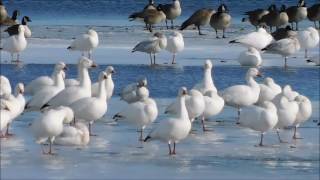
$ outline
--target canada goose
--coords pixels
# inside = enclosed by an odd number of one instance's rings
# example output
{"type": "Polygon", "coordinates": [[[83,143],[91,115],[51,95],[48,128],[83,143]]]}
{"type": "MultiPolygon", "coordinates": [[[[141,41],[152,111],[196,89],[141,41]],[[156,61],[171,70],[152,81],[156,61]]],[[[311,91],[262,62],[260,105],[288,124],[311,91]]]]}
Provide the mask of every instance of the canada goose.
{"type": "Polygon", "coordinates": [[[166,26],[168,30],[169,28],[167,24],[167,20],[171,20],[171,26],[172,30],[174,28],[173,24],[173,20],[177,18],[177,17],[181,15],[181,11],[182,11],[180,4],[180,1],[178,0],[173,0],[173,3],[171,4],[159,4],[159,5],[165,14],[166,16],[166,26]]]}
{"type": "Polygon", "coordinates": [[[187,20],[183,22],[180,28],[180,30],[184,30],[186,28],[191,25],[195,25],[197,27],[199,35],[205,35],[201,33],[201,29],[200,28],[201,26],[205,26],[209,24],[211,17],[215,12],[216,11],[212,9],[202,8],[193,13],[187,20]]]}
{"type": "Polygon", "coordinates": [[[17,10],[14,10],[13,15],[12,13],[12,17],[7,16],[7,17],[4,21],[0,23],[0,25],[10,26],[13,25],[18,24],[17,19],[17,18],[20,14],[21,13],[17,10]]]}
{"type": "Polygon", "coordinates": [[[154,0],[149,0],[149,2],[144,8],[144,10],[149,9],[156,9],[155,3],[154,0]]]}
{"type": "Polygon", "coordinates": [[[149,3],[145,6],[143,10],[139,12],[135,12],[130,15],[129,18],[130,21],[138,20],[143,21],[144,19],[144,14],[147,10],[156,9],[155,4],[154,6],[154,2],[153,0],[149,0],[149,3]]]}
{"type": "MultiPolygon", "coordinates": [[[[26,38],[32,37],[31,36],[31,31],[27,25],[27,22],[31,22],[31,19],[27,16],[25,16],[22,18],[21,25],[23,25],[25,29],[25,30],[24,34],[26,38]]],[[[17,24],[9,27],[5,30],[4,31],[4,32],[8,32],[9,36],[15,35],[19,33],[18,28],[19,30],[19,26],[20,24],[17,24]]]]}
{"type": "Polygon", "coordinates": [[[277,24],[276,28],[278,29],[280,27],[288,24],[289,20],[289,18],[286,12],[286,6],[284,5],[282,5],[279,13],[277,21],[278,21],[277,24]]]}
{"type": "Polygon", "coordinates": [[[292,37],[296,35],[296,32],[292,30],[291,26],[287,25],[289,26],[287,26],[284,28],[280,28],[276,30],[276,31],[271,34],[276,41],[280,40],[281,39],[292,37]]]}
{"type": "Polygon", "coordinates": [[[317,28],[316,22],[318,21],[319,23],[319,27],[318,27],[320,30],[320,4],[314,4],[314,5],[308,8],[307,11],[307,16],[309,20],[314,22],[315,28],[317,28]]]}
{"type": "Polygon", "coordinates": [[[2,1],[3,0],[0,0],[0,24],[2,24],[2,23],[7,17],[8,16],[7,11],[2,1]]]}
{"type": "Polygon", "coordinates": [[[256,9],[252,11],[248,11],[244,13],[249,17],[247,18],[243,18],[242,21],[243,22],[249,21],[252,25],[256,27],[257,30],[259,26],[260,28],[260,21],[263,16],[268,14],[269,12],[268,10],[262,9],[256,9]]]}
{"type": "Polygon", "coordinates": [[[166,16],[162,10],[161,6],[158,6],[157,9],[150,9],[146,11],[145,10],[144,17],[144,21],[146,25],[150,32],[152,32],[152,25],[157,24],[165,20],[166,18],[166,16]]]}
{"type": "Polygon", "coordinates": [[[296,30],[298,30],[298,23],[306,18],[307,18],[307,10],[306,5],[304,0],[299,0],[299,2],[297,6],[292,6],[286,9],[286,11],[288,15],[289,19],[289,24],[290,22],[293,29],[293,24],[296,23],[296,30]]]}
{"type": "Polygon", "coordinates": [[[225,36],[225,29],[229,27],[231,24],[231,16],[227,13],[229,12],[227,6],[225,4],[221,4],[218,9],[216,13],[211,16],[210,23],[211,27],[213,27],[215,29],[216,33],[216,38],[219,38],[218,34],[218,30],[222,30],[223,32],[223,38],[227,38],[225,36]]]}

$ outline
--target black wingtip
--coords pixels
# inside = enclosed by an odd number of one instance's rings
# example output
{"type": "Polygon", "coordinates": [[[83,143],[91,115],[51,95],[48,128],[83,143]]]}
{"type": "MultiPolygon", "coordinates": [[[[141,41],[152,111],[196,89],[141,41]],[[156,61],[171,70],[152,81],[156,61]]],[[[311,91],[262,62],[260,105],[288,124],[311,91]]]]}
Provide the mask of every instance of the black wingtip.
{"type": "Polygon", "coordinates": [[[71,50],[71,46],[70,46],[66,48],[69,50],[71,50]]]}
{"type": "Polygon", "coordinates": [[[44,105],[39,109],[42,110],[50,106],[49,104],[46,104],[44,105]]]}
{"type": "Polygon", "coordinates": [[[112,119],[116,119],[121,118],[123,117],[117,113],[117,114],[114,115],[112,119]]]}
{"type": "Polygon", "coordinates": [[[237,43],[236,40],[233,40],[228,42],[231,44],[232,43],[237,43]]]}
{"type": "Polygon", "coordinates": [[[312,60],[308,59],[305,61],[309,63],[314,62],[312,60]]]}
{"type": "Polygon", "coordinates": [[[150,140],[151,138],[152,137],[148,136],[144,139],[144,142],[147,142],[149,138],[150,140]]]}

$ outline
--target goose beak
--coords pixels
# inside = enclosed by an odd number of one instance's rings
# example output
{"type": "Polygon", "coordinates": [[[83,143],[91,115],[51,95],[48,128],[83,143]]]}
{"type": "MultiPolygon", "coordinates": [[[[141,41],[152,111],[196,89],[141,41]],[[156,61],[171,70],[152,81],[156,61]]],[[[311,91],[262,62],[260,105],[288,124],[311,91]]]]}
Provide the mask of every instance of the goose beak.
{"type": "Polygon", "coordinates": [[[63,69],[65,71],[69,70],[68,69],[66,65],[63,69]]]}
{"type": "Polygon", "coordinates": [[[98,64],[94,63],[90,66],[93,68],[97,67],[97,65],[98,64]]]}
{"type": "Polygon", "coordinates": [[[117,72],[114,70],[111,71],[112,75],[113,74],[117,72]]]}
{"type": "Polygon", "coordinates": [[[187,91],[185,90],[183,90],[182,94],[185,95],[187,95],[187,91]]]}
{"type": "Polygon", "coordinates": [[[258,72],[257,77],[263,77],[262,73],[258,72]]]}

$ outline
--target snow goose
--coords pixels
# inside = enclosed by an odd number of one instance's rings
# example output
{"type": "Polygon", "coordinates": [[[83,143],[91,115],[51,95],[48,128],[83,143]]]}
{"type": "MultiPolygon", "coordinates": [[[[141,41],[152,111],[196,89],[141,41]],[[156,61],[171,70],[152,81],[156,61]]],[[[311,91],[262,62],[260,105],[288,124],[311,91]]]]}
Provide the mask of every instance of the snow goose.
{"type": "Polygon", "coordinates": [[[88,70],[90,68],[96,67],[95,63],[91,60],[85,57],[81,57],[79,62],[80,66],[80,78],[80,83],[78,86],[74,86],[68,87],[61,91],[55,96],[47,103],[40,109],[42,109],[49,106],[50,107],[67,106],[80,99],[88,97],[91,97],[91,81],[88,70]]]}
{"type": "Polygon", "coordinates": [[[204,123],[204,120],[209,118],[218,114],[223,110],[224,104],[224,99],[217,94],[217,92],[210,90],[208,91],[207,91],[203,97],[204,97],[205,106],[205,110],[204,110],[202,123],[203,127],[203,131],[207,131],[206,130],[204,123]]]}
{"type": "Polygon", "coordinates": [[[215,10],[211,9],[203,8],[194,12],[187,20],[183,22],[180,28],[181,31],[185,29],[189,26],[191,25],[195,25],[196,26],[198,30],[198,34],[200,35],[204,35],[201,31],[200,27],[208,25],[210,22],[211,17],[215,12],[215,10]]]}
{"type": "Polygon", "coordinates": [[[71,123],[74,118],[73,110],[68,107],[63,106],[59,106],[59,107],[47,110],[38,118],[33,121],[31,127],[31,129],[38,144],[42,144],[48,141],[49,141],[49,150],[50,151],[46,152],[42,149],[43,153],[52,155],[53,153],[52,149],[52,145],[55,139],[55,137],[59,136],[63,131],[63,123],[71,123]]]}
{"type": "Polygon", "coordinates": [[[191,124],[186,107],[185,100],[185,98],[187,94],[187,90],[185,87],[181,87],[179,91],[178,100],[179,98],[178,105],[178,111],[176,115],[176,116],[166,119],[160,122],[159,126],[152,130],[148,136],[144,139],[144,143],[145,142],[149,140],[158,139],[167,142],[169,147],[169,154],[176,154],[176,143],[184,139],[189,135],[191,128],[191,124]],[[171,144],[172,142],[174,146],[172,152],[171,149],[171,144]]]}
{"type": "Polygon", "coordinates": [[[65,88],[63,71],[66,67],[66,65],[65,64],[61,62],[59,66],[57,67],[56,71],[57,71],[55,76],[54,83],[52,86],[47,86],[37,91],[34,95],[27,103],[25,107],[25,111],[39,111],[41,107],[47,103],[51,99],[61,91],[65,88]]]}
{"type": "Polygon", "coordinates": [[[298,31],[298,23],[303,20],[307,18],[307,13],[308,15],[306,4],[304,0],[299,0],[298,4],[296,6],[292,6],[286,9],[287,14],[289,18],[289,24],[290,22],[293,29],[293,23],[296,23],[296,29],[294,30],[298,31]]]}
{"type": "Polygon", "coordinates": [[[54,144],[62,145],[67,146],[84,146],[88,144],[90,140],[89,130],[88,129],[86,125],[80,122],[77,122],[74,127],[72,126],[67,126],[63,127],[63,130],[61,134],[55,138],[54,144]]]}
{"type": "Polygon", "coordinates": [[[284,67],[287,68],[287,57],[294,54],[300,50],[300,45],[299,40],[295,37],[290,37],[288,38],[282,39],[272,43],[266,47],[261,50],[267,52],[265,53],[278,54],[284,57],[284,67]]]}
{"type": "Polygon", "coordinates": [[[18,28],[19,30],[19,25],[23,25],[25,29],[24,34],[25,38],[30,38],[32,34],[31,30],[30,29],[27,25],[28,22],[31,22],[31,20],[28,16],[24,16],[22,19],[21,24],[17,24],[9,27],[5,30],[3,31],[6,32],[10,35],[9,36],[15,35],[19,33],[18,28]]]}
{"type": "Polygon", "coordinates": [[[143,132],[146,126],[154,122],[158,115],[158,110],[156,102],[151,98],[149,96],[149,91],[144,86],[138,85],[137,90],[137,96],[139,97],[139,101],[129,104],[120,112],[116,114],[113,118],[117,120],[123,119],[131,123],[139,129],[140,133],[139,141],[143,141],[143,132]]]}
{"type": "MultiPolygon", "coordinates": [[[[137,102],[140,98],[137,94],[137,87],[142,87],[142,86],[146,87],[147,85],[147,81],[146,77],[140,77],[137,82],[129,84],[125,87],[122,89],[120,94],[121,100],[123,100],[130,104],[130,103],[137,102]]],[[[148,90],[147,88],[146,90],[148,90]]]]}
{"type": "Polygon", "coordinates": [[[261,133],[261,139],[259,145],[259,146],[263,146],[263,137],[264,133],[268,131],[273,129],[277,123],[278,122],[277,109],[273,103],[269,101],[264,101],[262,105],[263,106],[254,106],[254,105],[243,108],[241,114],[240,113],[239,125],[245,127],[249,128],[253,130],[258,131],[261,133]]]}
{"type": "Polygon", "coordinates": [[[212,77],[212,68],[213,66],[211,60],[206,60],[203,69],[204,67],[204,71],[203,80],[199,83],[194,86],[193,89],[199,90],[202,94],[204,94],[208,91],[211,90],[217,92],[217,90],[214,84],[212,77]]]}
{"type": "Polygon", "coordinates": [[[297,36],[300,43],[302,49],[305,49],[305,58],[308,58],[308,49],[315,48],[319,43],[319,31],[312,27],[310,27],[305,30],[301,31],[298,32],[298,36],[297,36]]]}
{"type": "Polygon", "coordinates": [[[223,98],[226,104],[226,105],[230,106],[235,107],[238,109],[238,117],[239,119],[241,109],[239,108],[246,106],[252,105],[258,101],[260,91],[260,87],[258,83],[254,80],[254,77],[261,77],[261,75],[257,68],[250,68],[247,72],[245,80],[246,79],[247,85],[235,85],[227,88],[219,93],[223,98]]]}
{"type": "MultiPolygon", "coordinates": [[[[105,81],[105,87],[107,96],[107,100],[108,100],[112,97],[114,89],[114,83],[112,78],[112,74],[116,73],[115,72],[114,68],[112,66],[108,66],[105,71],[107,74],[107,79],[105,81]]],[[[92,96],[97,97],[99,93],[99,82],[95,82],[97,83],[92,84],[91,88],[92,96]]]]}
{"type": "Polygon", "coordinates": [[[295,100],[298,104],[299,108],[299,110],[297,114],[296,118],[293,124],[294,128],[294,133],[293,138],[296,139],[300,139],[297,136],[297,130],[300,125],[301,124],[305,122],[311,117],[312,113],[312,104],[310,100],[305,96],[301,95],[298,95],[295,99],[295,100]]]}
{"type": "Polygon", "coordinates": [[[106,99],[107,96],[105,86],[105,81],[107,78],[107,73],[103,71],[99,75],[99,89],[97,97],[93,97],[89,96],[81,98],[75,101],[69,105],[74,112],[75,118],[76,119],[81,119],[88,123],[89,125],[89,132],[92,137],[93,135],[91,127],[93,123],[103,117],[103,116],[107,111],[107,104],[106,99]]]}
{"type": "Polygon", "coordinates": [[[153,35],[154,37],[148,40],[142,41],[140,42],[133,48],[132,53],[137,51],[142,52],[144,52],[150,55],[150,59],[151,65],[155,65],[156,63],[156,54],[160,52],[161,50],[166,48],[167,44],[167,39],[165,35],[159,32],[158,32],[153,35]],[[153,59],[152,57],[153,54],[153,59]]]}
{"type": "Polygon", "coordinates": [[[88,58],[91,58],[92,51],[99,45],[99,39],[98,34],[95,30],[91,29],[89,29],[86,34],[84,34],[76,38],[67,49],[70,50],[76,51],[80,51],[82,52],[82,56],[84,56],[84,53],[87,52],[88,54],[88,58]]]}
{"type": "Polygon", "coordinates": [[[248,50],[241,52],[238,58],[238,62],[243,66],[250,66],[257,67],[261,65],[262,63],[262,59],[259,51],[253,47],[249,47],[248,50]]]}
{"type": "Polygon", "coordinates": [[[171,20],[171,29],[174,29],[173,20],[180,16],[182,11],[180,4],[180,0],[173,0],[173,3],[171,4],[160,4],[157,6],[161,7],[161,8],[166,16],[166,21],[165,19],[167,29],[169,29],[167,22],[167,20],[171,20]]]}
{"type": "Polygon", "coordinates": [[[270,44],[273,40],[273,37],[263,28],[259,28],[257,31],[249,33],[245,35],[240,36],[234,40],[233,40],[228,43],[239,43],[244,45],[248,47],[253,47],[259,50],[260,50],[264,48],[270,44]],[[259,39],[259,41],[256,40],[259,39]]]}
{"type": "Polygon", "coordinates": [[[0,97],[6,94],[11,94],[12,91],[10,82],[8,78],[2,75],[0,75],[0,97]]]}
{"type": "Polygon", "coordinates": [[[216,34],[216,38],[219,38],[218,34],[218,30],[222,30],[223,31],[223,35],[222,38],[226,38],[225,34],[225,30],[231,25],[231,19],[232,19],[230,14],[229,13],[227,6],[225,4],[221,4],[218,8],[216,13],[215,13],[211,16],[210,23],[211,27],[215,29],[216,34]]]}
{"type": "Polygon", "coordinates": [[[277,84],[276,84],[272,78],[268,77],[266,79],[265,77],[263,84],[259,84],[260,86],[260,91],[259,98],[257,103],[258,105],[262,105],[264,101],[272,101],[276,95],[280,94],[282,91],[281,87],[277,84]]]}
{"type": "Polygon", "coordinates": [[[16,35],[11,36],[7,38],[3,44],[2,48],[0,49],[9,52],[11,55],[11,62],[21,63],[20,62],[20,53],[24,50],[25,50],[27,46],[27,42],[24,35],[25,29],[23,25],[19,25],[18,31],[20,32],[16,35]],[[15,61],[14,58],[14,54],[17,54],[17,58],[15,61]]]}
{"type": "Polygon", "coordinates": [[[174,30],[173,35],[169,36],[167,40],[167,45],[166,50],[172,53],[173,55],[172,64],[176,64],[175,60],[176,54],[182,51],[183,51],[184,47],[184,39],[182,34],[174,30]]]}
{"type": "Polygon", "coordinates": [[[282,143],[286,142],[281,139],[279,131],[280,129],[287,128],[293,125],[296,119],[299,109],[298,103],[293,99],[294,100],[289,100],[291,99],[287,97],[289,92],[289,86],[285,86],[282,92],[274,98],[272,102],[274,103],[277,108],[278,120],[278,122],[276,126],[275,127],[280,142],[282,143]]]}

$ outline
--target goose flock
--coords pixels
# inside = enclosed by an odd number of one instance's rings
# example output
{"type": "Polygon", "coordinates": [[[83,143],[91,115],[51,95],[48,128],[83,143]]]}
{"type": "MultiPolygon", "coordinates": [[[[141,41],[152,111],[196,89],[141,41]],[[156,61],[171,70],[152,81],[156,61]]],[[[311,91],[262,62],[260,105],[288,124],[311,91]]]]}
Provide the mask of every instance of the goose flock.
{"type": "MultiPolygon", "coordinates": [[[[319,3],[307,8],[304,0],[299,0],[298,5],[286,8],[284,4],[279,11],[275,5],[271,5],[267,10],[259,9],[244,13],[249,17],[243,19],[255,26],[257,30],[232,39],[229,43],[242,45],[249,48],[240,54],[238,59],[240,64],[246,66],[251,66],[244,76],[246,84],[236,84],[224,89],[217,89],[212,76],[213,72],[213,64],[211,60],[206,60],[203,66],[203,78],[190,89],[183,87],[177,90],[177,98],[167,106],[164,112],[159,112],[156,100],[151,97],[148,88],[148,80],[144,77],[139,77],[136,82],[129,84],[121,90],[120,96],[127,104],[113,116],[114,121],[126,121],[139,130],[138,141],[145,142],[159,140],[168,144],[170,155],[176,154],[176,144],[188,137],[192,130],[195,121],[200,120],[204,132],[210,130],[205,126],[205,121],[216,116],[223,111],[225,106],[230,106],[237,109],[237,116],[235,122],[238,126],[255,130],[261,134],[259,146],[264,146],[263,137],[266,132],[275,130],[281,143],[287,142],[279,136],[282,129],[294,127],[293,138],[298,140],[297,130],[300,125],[308,120],[312,114],[312,105],[310,100],[305,96],[293,90],[289,84],[281,88],[271,77],[266,77],[261,85],[255,80],[263,75],[258,68],[263,64],[261,54],[266,53],[278,54],[284,57],[286,68],[288,57],[297,53],[300,49],[304,49],[307,61],[319,64],[319,55],[309,58],[306,51],[319,45],[319,31],[314,26],[298,32],[298,23],[307,18],[314,22],[319,21],[319,3]],[[157,121],[160,113],[166,114],[166,118],[155,124],[151,131],[144,135],[145,128],[157,121]],[[272,28],[276,27],[276,31],[272,33],[267,31],[266,27],[272,28]],[[293,25],[284,28],[289,22],[293,25]],[[279,36],[278,32],[287,32],[279,36]],[[292,30],[295,22],[296,31],[292,30]]],[[[93,50],[99,46],[99,35],[93,28],[73,40],[67,48],[71,51],[78,51],[82,53],[77,65],[78,75],[76,79],[68,79],[67,66],[64,62],[57,62],[50,77],[46,75],[38,77],[27,84],[18,83],[13,92],[8,78],[0,75],[0,90],[1,138],[8,138],[12,135],[10,131],[10,125],[20,116],[31,111],[40,113],[30,125],[36,143],[43,145],[49,142],[49,150],[45,151],[45,146],[41,146],[44,154],[54,154],[52,146],[56,144],[71,146],[83,146],[89,144],[91,136],[96,136],[93,132],[93,125],[107,113],[110,100],[113,96],[115,86],[112,75],[117,72],[112,66],[108,66],[105,70],[100,72],[97,82],[92,83],[89,72],[97,66],[92,57],[93,50]],[[25,98],[24,94],[29,95],[30,99],[25,98]]],[[[21,24],[16,21],[20,11],[13,11],[13,16],[9,17],[3,4],[0,0],[1,26],[10,26],[5,31],[10,35],[2,45],[1,50],[8,52],[12,55],[11,62],[20,63],[20,53],[27,48],[27,40],[32,34],[30,29],[26,24],[32,20],[27,16],[23,16],[21,24]]],[[[176,55],[184,50],[184,40],[182,32],[172,30],[171,34],[167,38],[164,32],[155,32],[150,39],[141,41],[133,48],[131,52],[142,52],[149,55],[151,65],[156,65],[156,54],[165,49],[172,54],[171,64],[177,64],[176,55]]],[[[140,11],[130,15],[130,20],[142,20],[150,32],[154,30],[154,25],[165,21],[167,29],[175,29],[174,20],[181,15],[182,11],[179,0],[175,0],[170,4],[160,4],[156,6],[154,1],[150,0],[148,4],[140,11]],[[170,28],[167,21],[171,22],[170,28]]],[[[216,38],[220,37],[218,31],[222,31],[222,38],[226,38],[225,32],[230,27],[232,18],[226,5],[222,3],[216,10],[204,8],[197,11],[180,26],[181,31],[192,25],[197,27],[199,35],[203,35],[201,31],[201,27],[209,24],[216,31],[216,38]]]]}

